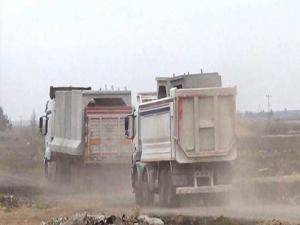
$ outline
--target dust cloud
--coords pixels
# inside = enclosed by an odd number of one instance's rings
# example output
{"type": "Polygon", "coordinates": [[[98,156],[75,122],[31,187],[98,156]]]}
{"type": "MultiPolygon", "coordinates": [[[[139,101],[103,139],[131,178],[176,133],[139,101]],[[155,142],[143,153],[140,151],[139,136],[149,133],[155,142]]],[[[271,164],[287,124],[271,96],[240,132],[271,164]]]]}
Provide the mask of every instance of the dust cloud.
{"type": "MultiPolygon", "coordinates": [[[[248,123],[243,121],[239,125],[238,129],[239,149],[239,156],[234,168],[234,189],[231,194],[231,202],[225,206],[219,206],[207,203],[202,197],[189,196],[179,199],[179,207],[171,209],[162,208],[156,203],[152,208],[137,208],[131,186],[130,165],[124,165],[120,167],[112,167],[108,165],[102,165],[96,170],[88,171],[74,178],[79,182],[60,183],[47,181],[44,176],[43,163],[42,142],[36,134],[32,135],[25,128],[12,130],[1,134],[0,153],[0,163],[1,167],[0,178],[0,195],[12,194],[20,198],[29,199],[30,206],[15,209],[16,213],[26,213],[31,224],[38,224],[42,221],[61,215],[70,215],[77,212],[86,211],[91,214],[108,213],[120,214],[125,213],[131,214],[135,212],[161,216],[177,216],[182,215],[194,217],[223,216],[232,218],[255,219],[282,219],[293,222],[300,220],[300,209],[299,204],[296,200],[299,195],[299,181],[296,172],[289,176],[291,168],[285,165],[291,161],[287,159],[281,159],[282,166],[286,171],[276,171],[278,157],[283,157],[279,153],[265,152],[265,143],[256,140],[248,123]],[[258,149],[259,154],[249,153],[247,148],[258,149]]],[[[0,214],[0,218],[6,221],[11,221],[13,216],[3,210],[0,214]]],[[[293,154],[290,148],[289,153],[293,154]]],[[[297,142],[292,145],[297,146],[297,142]]]]}

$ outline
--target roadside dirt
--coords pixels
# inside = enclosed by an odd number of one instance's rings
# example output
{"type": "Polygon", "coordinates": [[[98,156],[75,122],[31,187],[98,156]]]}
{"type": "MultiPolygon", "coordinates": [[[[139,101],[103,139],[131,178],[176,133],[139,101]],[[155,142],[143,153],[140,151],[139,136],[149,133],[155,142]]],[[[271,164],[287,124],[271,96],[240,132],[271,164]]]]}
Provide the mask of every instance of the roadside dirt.
{"type": "MultiPolygon", "coordinates": [[[[64,186],[48,185],[43,176],[42,155],[36,149],[38,145],[33,137],[27,136],[25,138],[19,133],[11,133],[4,138],[0,139],[0,197],[4,195],[11,194],[17,197],[22,203],[18,207],[10,208],[3,206],[0,207],[0,225],[14,225],[18,224],[31,225],[39,225],[44,221],[48,221],[54,218],[66,216],[71,216],[77,213],[84,212],[94,215],[101,215],[101,214],[122,216],[123,214],[130,215],[144,214],[158,216],[164,218],[167,224],[237,225],[242,224],[275,225],[300,224],[300,207],[285,201],[263,201],[264,192],[258,196],[257,189],[253,190],[252,186],[245,184],[249,189],[243,187],[243,191],[233,197],[233,202],[231,206],[227,207],[220,207],[208,206],[200,200],[194,199],[198,204],[183,203],[180,208],[172,209],[159,208],[158,206],[150,208],[136,208],[134,197],[131,189],[129,173],[125,176],[117,177],[111,182],[106,179],[100,179],[93,185],[86,185],[90,188],[75,191],[64,186]],[[210,222],[204,219],[211,216],[222,219],[209,220],[210,222]],[[232,219],[225,219],[222,217],[228,217],[232,219]],[[194,222],[199,220],[199,224],[194,222]],[[251,199],[255,196],[255,200],[251,199]]],[[[279,191],[274,195],[274,199],[284,194],[279,191]]],[[[272,186],[277,185],[276,182],[267,182],[272,186]]],[[[278,190],[276,186],[273,190],[278,190]]]]}
{"type": "MultiPolygon", "coordinates": [[[[104,192],[95,190],[87,192],[66,192],[63,187],[54,191],[53,187],[51,188],[41,185],[39,188],[27,186],[13,187],[11,193],[22,199],[26,199],[27,204],[15,208],[9,209],[4,207],[0,208],[0,225],[16,224],[33,225],[41,224],[42,221],[49,221],[53,218],[57,218],[67,216],[69,217],[77,213],[86,212],[91,215],[116,215],[120,216],[124,215],[134,215],[143,214],[156,216],[168,219],[173,217],[182,216],[192,218],[218,217],[222,216],[234,219],[234,221],[255,220],[255,224],[274,224],[269,221],[275,220],[286,221],[295,224],[300,224],[300,207],[291,205],[275,205],[249,204],[236,201],[229,207],[220,207],[206,206],[200,203],[198,206],[183,205],[179,208],[173,209],[160,208],[157,206],[150,208],[136,208],[133,195],[130,191],[126,190],[117,192],[112,192],[108,191],[104,192]]],[[[288,224],[284,222],[280,224],[288,224]]],[[[235,222],[235,225],[240,224],[235,222]]]]}

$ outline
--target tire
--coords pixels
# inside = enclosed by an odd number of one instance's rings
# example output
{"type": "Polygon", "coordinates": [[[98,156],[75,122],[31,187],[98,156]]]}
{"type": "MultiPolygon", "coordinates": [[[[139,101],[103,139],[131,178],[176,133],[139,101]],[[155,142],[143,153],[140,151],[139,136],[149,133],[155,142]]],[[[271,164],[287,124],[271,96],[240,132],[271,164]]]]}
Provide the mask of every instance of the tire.
{"type": "Polygon", "coordinates": [[[47,181],[51,180],[50,179],[49,168],[49,164],[47,159],[45,159],[44,166],[44,175],[47,181]]]}
{"type": "Polygon", "coordinates": [[[56,181],[62,184],[70,184],[71,179],[70,174],[71,176],[71,171],[70,164],[69,160],[65,159],[57,159],[56,162],[56,170],[55,177],[56,181]]]}
{"type": "Polygon", "coordinates": [[[229,192],[225,192],[223,193],[219,193],[216,195],[216,199],[215,202],[217,206],[229,206],[231,203],[231,193],[229,192]]]}
{"type": "Polygon", "coordinates": [[[55,166],[56,168],[56,162],[50,161],[46,159],[45,158],[44,167],[44,176],[47,182],[51,184],[52,183],[56,181],[55,178],[56,170],[55,166]]]}
{"type": "Polygon", "coordinates": [[[204,198],[205,205],[210,206],[226,206],[230,205],[230,193],[226,192],[221,192],[223,193],[213,193],[205,195],[204,198]]]}
{"type": "Polygon", "coordinates": [[[159,175],[159,200],[160,206],[165,207],[173,207],[177,206],[177,201],[176,197],[175,188],[172,183],[171,172],[168,170],[165,169],[161,171],[159,175]]]}
{"type": "Polygon", "coordinates": [[[70,183],[74,191],[83,191],[84,189],[83,175],[82,170],[82,165],[80,161],[75,161],[71,163],[70,168],[70,183]]]}
{"type": "Polygon", "coordinates": [[[141,206],[143,202],[142,193],[142,189],[140,183],[142,182],[139,182],[138,177],[137,171],[136,171],[133,177],[134,180],[133,181],[134,191],[136,204],[139,206],[141,206]]]}
{"type": "Polygon", "coordinates": [[[144,206],[148,206],[153,205],[154,201],[154,193],[152,192],[151,191],[149,187],[148,176],[147,172],[146,170],[143,174],[142,181],[142,203],[144,206]]]}

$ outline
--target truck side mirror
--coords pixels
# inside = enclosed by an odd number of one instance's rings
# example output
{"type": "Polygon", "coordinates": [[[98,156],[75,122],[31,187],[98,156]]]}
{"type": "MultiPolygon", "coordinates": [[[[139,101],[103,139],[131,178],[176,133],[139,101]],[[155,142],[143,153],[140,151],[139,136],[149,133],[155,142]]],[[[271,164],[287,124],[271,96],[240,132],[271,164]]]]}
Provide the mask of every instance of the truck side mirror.
{"type": "Polygon", "coordinates": [[[41,115],[39,122],[39,128],[41,133],[42,133],[43,125],[43,118],[41,115]]]}
{"type": "Polygon", "coordinates": [[[46,136],[48,131],[48,118],[44,116],[42,117],[40,117],[39,120],[39,130],[41,134],[42,135],[46,136]]]}
{"type": "Polygon", "coordinates": [[[128,115],[130,116],[125,117],[125,135],[127,139],[133,139],[134,135],[134,119],[133,115],[128,115]]]}

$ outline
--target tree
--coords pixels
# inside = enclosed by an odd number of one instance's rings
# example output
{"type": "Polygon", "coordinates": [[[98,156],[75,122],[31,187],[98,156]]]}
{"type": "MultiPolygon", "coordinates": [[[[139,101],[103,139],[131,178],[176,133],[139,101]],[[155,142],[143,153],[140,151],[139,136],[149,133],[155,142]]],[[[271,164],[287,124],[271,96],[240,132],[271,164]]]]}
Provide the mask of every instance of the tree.
{"type": "Polygon", "coordinates": [[[12,125],[9,119],[8,119],[7,115],[5,115],[3,110],[1,106],[0,107],[0,130],[3,131],[7,129],[7,128],[11,128],[12,126],[12,125]]]}

